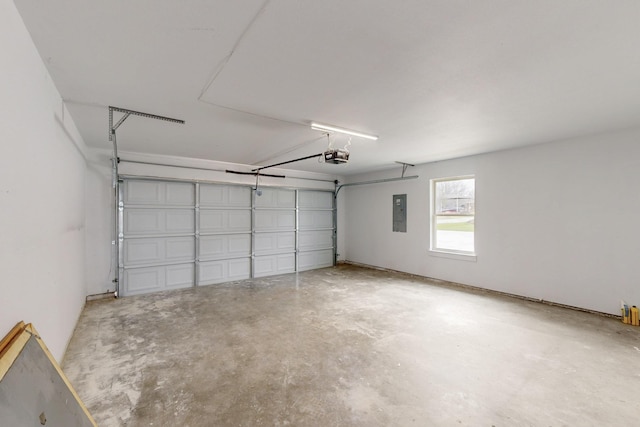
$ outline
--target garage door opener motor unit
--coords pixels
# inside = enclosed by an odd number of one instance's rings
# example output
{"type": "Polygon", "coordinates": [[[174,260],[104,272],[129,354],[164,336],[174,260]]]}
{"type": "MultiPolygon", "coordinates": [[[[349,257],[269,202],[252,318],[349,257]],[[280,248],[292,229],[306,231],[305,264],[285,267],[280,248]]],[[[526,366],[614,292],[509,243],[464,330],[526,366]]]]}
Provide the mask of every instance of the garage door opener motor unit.
{"type": "Polygon", "coordinates": [[[325,163],[338,164],[347,163],[349,159],[349,152],[346,148],[344,149],[330,149],[324,152],[324,159],[325,163]]]}
{"type": "Polygon", "coordinates": [[[325,163],[336,164],[343,164],[348,163],[349,157],[349,152],[348,148],[351,144],[351,136],[347,141],[346,145],[342,149],[338,148],[334,149],[332,145],[331,134],[328,132],[326,133],[327,138],[328,146],[326,150],[322,155],[325,163]]]}

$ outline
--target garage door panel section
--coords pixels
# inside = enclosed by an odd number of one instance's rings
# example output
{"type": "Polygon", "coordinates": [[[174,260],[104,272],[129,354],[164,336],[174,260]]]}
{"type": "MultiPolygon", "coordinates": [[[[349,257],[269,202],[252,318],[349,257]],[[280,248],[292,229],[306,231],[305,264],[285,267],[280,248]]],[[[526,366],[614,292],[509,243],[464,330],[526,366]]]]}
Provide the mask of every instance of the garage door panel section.
{"type": "Polygon", "coordinates": [[[136,239],[132,240],[128,239],[124,241],[124,263],[128,265],[155,263],[159,262],[164,258],[162,254],[163,252],[164,239],[162,238],[150,239],[136,239]]]}
{"type": "Polygon", "coordinates": [[[172,265],[165,266],[166,282],[166,289],[174,289],[190,287],[194,286],[194,271],[195,267],[193,263],[188,264],[172,265]]]}
{"type": "Polygon", "coordinates": [[[127,204],[150,205],[158,205],[162,204],[163,196],[163,183],[156,181],[134,181],[126,180],[124,187],[124,202],[127,204]]]}
{"type": "Polygon", "coordinates": [[[255,238],[255,255],[266,255],[280,253],[294,253],[296,249],[296,240],[295,231],[288,232],[266,233],[256,233],[255,238]]]}
{"type": "Polygon", "coordinates": [[[130,270],[125,270],[125,275],[124,280],[125,288],[122,292],[126,295],[131,295],[156,291],[163,289],[165,281],[163,268],[149,267],[130,270]]]}
{"type": "Polygon", "coordinates": [[[272,255],[256,257],[254,265],[254,277],[262,277],[295,272],[295,253],[288,254],[272,255]]]}
{"type": "Polygon", "coordinates": [[[187,259],[193,261],[195,258],[195,239],[192,237],[188,237],[184,238],[169,238],[165,239],[165,256],[167,260],[172,261],[182,259],[187,259]]]}
{"type": "Polygon", "coordinates": [[[187,288],[193,286],[194,268],[194,263],[188,263],[184,264],[167,265],[151,267],[131,268],[124,269],[124,285],[123,294],[128,295],[133,295],[154,292],[171,289],[187,288]]]}
{"type": "Polygon", "coordinates": [[[267,231],[290,230],[295,230],[296,219],[295,210],[256,210],[255,215],[255,227],[256,231],[267,231]]]}
{"type": "Polygon", "coordinates": [[[308,270],[333,266],[334,258],[333,249],[328,249],[328,250],[301,252],[298,259],[298,267],[299,271],[303,271],[308,270]]]}
{"type": "Polygon", "coordinates": [[[298,204],[299,208],[304,209],[326,209],[333,210],[333,193],[324,191],[308,191],[300,190],[299,193],[299,199],[298,204]]]}
{"type": "Polygon", "coordinates": [[[193,210],[185,210],[181,209],[179,210],[166,210],[166,229],[168,233],[194,233],[195,219],[193,210]]]}
{"type": "Polygon", "coordinates": [[[299,223],[300,229],[333,229],[333,212],[328,210],[324,210],[320,211],[300,211],[299,216],[299,223]]]}
{"type": "Polygon", "coordinates": [[[167,182],[165,189],[165,202],[167,205],[184,206],[193,206],[195,201],[195,196],[194,185],[190,183],[167,182]]]}
{"type": "Polygon", "coordinates": [[[123,237],[121,245],[122,256],[120,268],[122,273],[122,295],[131,295],[193,286],[195,270],[195,184],[182,182],[127,179],[122,184],[123,220],[123,237]]]}
{"type": "Polygon", "coordinates": [[[251,232],[251,210],[222,210],[218,209],[212,210],[200,208],[200,233],[222,233],[251,232]]]}
{"type": "Polygon", "coordinates": [[[201,184],[199,190],[199,232],[198,255],[198,285],[206,285],[250,278],[251,274],[251,241],[252,219],[251,203],[252,191],[250,187],[219,184],[201,184]]]}
{"type": "Polygon", "coordinates": [[[255,208],[289,208],[294,209],[296,205],[296,194],[294,190],[267,188],[261,188],[262,192],[261,196],[257,196],[255,200],[255,208]]]}
{"type": "Polygon", "coordinates": [[[194,211],[191,209],[170,209],[160,208],[156,209],[146,208],[127,208],[125,204],[124,217],[124,229],[125,237],[140,236],[168,235],[171,234],[193,234],[195,222],[194,217],[194,211]]]}
{"type": "Polygon", "coordinates": [[[125,266],[131,266],[155,264],[182,261],[193,261],[195,258],[195,250],[194,237],[189,236],[183,237],[168,237],[164,238],[160,237],[150,238],[129,238],[124,240],[124,260],[125,266]]]}
{"type": "Polygon", "coordinates": [[[208,184],[200,184],[200,196],[199,203],[200,207],[236,208],[245,208],[249,209],[251,206],[251,189],[248,187],[232,186],[208,184]]]}
{"type": "Polygon", "coordinates": [[[200,262],[199,265],[199,285],[207,285],[227,282],[237,280],[242,280],[250,278],[251,272],[251,267],[250,258],[240,259],[220,260],[200,262]]]}
{"type": "Polygon", "coordinates": [[[134,180],[126,180],[124,187],[124,201],[125,205],[133,205],[159,207],[162,206],[193,206],[195,199],[194,185],[190,183],[154,181],[134,180]]]}
{"type": "Polygon", "coordinates": [[[301,271],[332,266],[334,262],[334,236],[335,232],[333,204],[334,198],[333,193],[318,191],[299,191],[298,200],[299,210],[298,259],[298,270],[301,271]]]}
{"type": "Polygon", "coordinates": [[[315,230],[313,231],[299,231],[299,249],[302,251],[324,249],[333,249],[333,230],[315,230]]]}
{"type": "Polygon", "coordinates": [[[261,197],[256,195],[254,203],[255,208],[254,215],[254,246],[253,273],[254,277],[262,277],[291,272],[296,272],[296,190],[268,188],[263,190],[261,197]]]}
{"type": "Polygon", "coordinates": [[[206,260],[244,257],[246,258],[250,256],[251,248],[251,236],[248,232],[247,234],[213,235],[201,236],[199,240],[199,256],[201,261],[206,260]]]}

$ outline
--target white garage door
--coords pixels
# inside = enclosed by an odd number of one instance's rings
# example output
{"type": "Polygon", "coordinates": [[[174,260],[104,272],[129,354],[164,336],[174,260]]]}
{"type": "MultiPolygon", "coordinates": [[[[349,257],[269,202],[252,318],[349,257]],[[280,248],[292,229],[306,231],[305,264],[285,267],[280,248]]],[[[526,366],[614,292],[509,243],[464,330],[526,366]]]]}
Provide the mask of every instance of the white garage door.
{"type": "Polygon", "coordinates": [[[199,214],[198,229],[198,285],[205,285],[249,278],[251,274],[251,188],[247,187],[207,184],[199,184],[199,205],[197,210],[199,214]]]}
{"type": "Polygon", "coordinates": [[[254,277],[260,277],[296,271],[296,190],[272,189],[262,189],[262,196],[255,196],[254,226],[255,233],[254,248],[254,277]]]}
{"type": "Polygon", "coordinates": [[[270,188],[262,188],[262,196],[257,196],[250,186],[156,181],[149,180],[125,179],[122,188],[123,233],[120,268],[122,284],[120,288],[122,296],[201,285],[205,285],[332,266],[334,262],[334,216],[332,192],[270,188]]]}
{"type": "Polygon", "coordinates": [[[193,286],[195,267],[195,191],[194,184],[177,182],[143,181],[126,180],[123,185],[123,231],[121,277],[123,283],[122,294],[127,295],[193,286]]]}
{"type": "Polygon", "coordinates": [[[299,190],[298,195],[299,218],[298,247],[298,271],[300,271],[331,266],[334,264],[334,222],[333,193],[328,192],[299,190]]]}

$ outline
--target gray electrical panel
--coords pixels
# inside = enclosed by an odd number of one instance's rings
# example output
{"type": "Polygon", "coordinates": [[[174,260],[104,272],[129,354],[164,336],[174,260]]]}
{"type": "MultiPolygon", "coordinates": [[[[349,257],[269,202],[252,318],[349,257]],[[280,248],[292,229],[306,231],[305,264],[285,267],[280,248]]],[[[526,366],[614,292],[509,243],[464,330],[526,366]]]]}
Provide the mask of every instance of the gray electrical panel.
{"type": "Polygon", "coordinates": [[[406,194],[401,194],[399,195],[393,195],[393,232],[406,232],[407,224],[406,225],[407,217],[406,211],[407,207],[407,198],[406,194]]]}

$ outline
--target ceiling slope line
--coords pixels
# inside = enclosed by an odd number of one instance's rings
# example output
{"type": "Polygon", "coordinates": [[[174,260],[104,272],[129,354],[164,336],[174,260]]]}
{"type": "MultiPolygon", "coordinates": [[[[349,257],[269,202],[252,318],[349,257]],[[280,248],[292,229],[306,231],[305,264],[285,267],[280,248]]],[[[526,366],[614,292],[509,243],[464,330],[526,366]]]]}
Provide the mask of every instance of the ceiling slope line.
{"type": "Polygon", "coordinates": [[[264,119],[276,121],[294,125],[308,127],[308,123],[301,121],[295,121],[266,115],[258,113],[218,104],[199,98],[198,101],[205,104],[215,107],[231,111],[253,116],[264,119]]]}
{"type": "Polygon", "coordinates": [[[105,104],[102,104],[95,102],[84,101],[76,100],[68,98],[62,98],[63,103],[67,104],[83,106],[97,108],[101,108],[108,109],[109,106],[105,104]]]}
{"type": "Polygon", "coordinates": [[[260,9],[245,28],[236,41],[231,50],[214,69],[211,76],[203,88],[197,99],[202,102],[202,98],[220,74],[222,72],[242,41],[259,18],[265,11],[271,0],[265,0],[260,9]]]}
{"type": "Polygon", "coordinates": [[[271,0],[265,0],[260,9],[245,28],[233,46],[231,50],[212,71],[211,76],[203,88],[197,99],[200,102],[215,107],[257,117],[264,119],[276,121],[299,126],[308,126],[308,123],[301,121],[295,121],[287,119],[270,116],[254,112],[228,106],[209,101],[203,98],[206,93],[225,68],[236,51],[251,29],[266,10],[271,0]]]}

